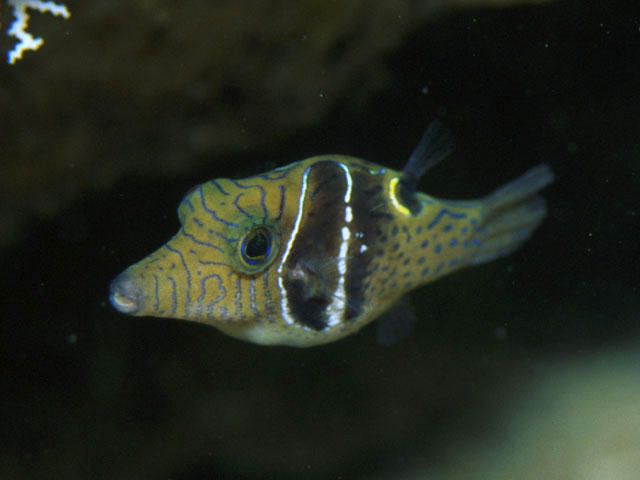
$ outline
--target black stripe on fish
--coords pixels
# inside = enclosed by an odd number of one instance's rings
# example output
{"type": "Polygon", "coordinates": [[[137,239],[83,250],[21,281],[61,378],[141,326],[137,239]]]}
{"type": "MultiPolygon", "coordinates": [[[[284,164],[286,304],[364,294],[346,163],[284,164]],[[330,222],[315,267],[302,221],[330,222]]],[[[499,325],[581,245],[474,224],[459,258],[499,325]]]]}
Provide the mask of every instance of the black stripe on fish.
{"type": "Polygon", "coordinates": [[[315,330],[322,330],[329,325],[328,309],[332,302],[340,277],[336,260],[342,241],[341,229],[345,224],[345,194],[351,189],[349,172],[343,164],[333,161],[319,161],[309,167],[303,178],[306,185],[299,213],[300,218],[297,230],[292,232],[287,256],[281,272],[289,312],[294,321],[315,330]]]}
{"type": "Polygon", "coordinates": [[[387,225],[393,217],[388,210],[388,201],[385,197],[380,177],[360,170],[352,169],[353,191],[351,200],[353,219],[350,225],[352,233],[345,284],[346,296],[348,303],[345,317],[347,321],[357,319],[361,312],[369,279],[369,273],[371,263],[380,244],[384,243],[383,232],[388,230],[387,225]]]}

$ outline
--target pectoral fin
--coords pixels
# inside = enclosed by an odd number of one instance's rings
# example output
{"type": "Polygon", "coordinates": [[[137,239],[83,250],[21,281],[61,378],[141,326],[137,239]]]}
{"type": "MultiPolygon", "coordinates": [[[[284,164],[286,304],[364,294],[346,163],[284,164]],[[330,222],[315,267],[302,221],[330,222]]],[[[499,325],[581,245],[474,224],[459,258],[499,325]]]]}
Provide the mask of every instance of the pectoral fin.
{"type": "Polygon", "coordinates": [[[390,346],[397,343],[409,335],[413,329],[417,319],[415,314],[410,306],[408,301],[403,298],[394,307],[378,318],[377,322],[376,339],[379,344],[385,346],[390,346]]]}

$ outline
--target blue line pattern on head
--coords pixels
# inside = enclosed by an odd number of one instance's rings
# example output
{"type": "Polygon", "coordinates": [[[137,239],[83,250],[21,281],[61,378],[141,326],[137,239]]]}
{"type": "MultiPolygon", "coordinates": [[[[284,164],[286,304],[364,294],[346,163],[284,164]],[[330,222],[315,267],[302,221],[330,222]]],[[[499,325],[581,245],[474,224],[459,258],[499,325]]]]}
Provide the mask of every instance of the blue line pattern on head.
{"type": "Polygon", "coordinates": [[[272,309],[271,302],[271,293],[268,286],[268,270],[265,270],[263,274],[263,293],[265,300],[265,313],[269,321],[273,323],[273,316],[271,310],[272,309]]]}
{"type": "MultiPolygon", "coordinates": [[[[263,210],[263,218],[267,219],[268,213],[264,200],[265,198],[265,191],[263,187],[257,184],[243,185],[237,181],[233,180],[232,179],[232,183],[238,188],[244,189],[257,188],[260,192],[260,204],[263,210]]],[[[252,217],[248,214],[249,218],[252,217]]],[[[234,203],[235,205],[235,200],[234,203]]]]}
{"type": "Polygon", "coordinates": [[[222,299],[226,294],[221,278],[218,274],[211,274],[202,278],[200,284],[201,292],[197,299],[197,302],[201,303],[204,298],[206,294],[206,283],[208,279],[214,278],[218,280],[218,287],[221,292],[219,296],[216,299],[212,300],[212,304],[222,299]]]}
{"type": "Polygon", "coordinates": [[[230,269],[232,268],[231,265],[221,262],[213,261],[209,261],[198,259],[198,263],[202,265],[218,265],[227,267],[230,269]]]}
{"type": "Polygon", "coordinates": [[[228,196],[229,194],[228,192],[224,191],[217,181],[218,180],[211,180],[209,183],[211,184],[219,190],[223,195],[228,196]]]}
{"type": "Polygon", "coordinates": [[[258,311],[255,304],[256,304],[256,295],[254,281],[256,280],[252,277],[249,281],[249,294],[250,308],[252,312],[256,317],[256,321],[258,317],[258,311]]]}
{"type": "Polygon", "coordinates": [[[223,299],[226,295],[226,291],[219,275],[215,274],[210,274],[210,275],[203,277],[200,284],[201,292],[197,300],[200,303],[200,305],[206,294],[206,283],[208,279],[215,278],[218,282],[218,288],[220,291],[220,295],[211,301],[207,305],[207,317],[210,321],[214,318],[213,309],[216,303],[223,299]]]}
{"type": "Polygon", "coordinates": [[[183,256],[180,251],[171,247],[166,244],[165,247],[170,251],[178,255],[179,257],[185,272],[187,281],[186,297],[185,302],[185,314],[189,313],[188,312],[188,308],[190,303],[191,279],[191,275],[183,256]]]}
{"type": "Polygon", "coordinates": [[[243,194],[242,193],[237,195],[236,196],[234,199],[233,204],[240,213],[244,215],[248,218],[251,219],[252,217],[251,215],[239,206],[237,202],[243,194]]]}
{"type": "Polygon", "coordinates": [[[278,180],[283,178],[287,176],[290,172],[299,162],[295,162],[285,167],[282,171],[281,169],[277,169],[258,175],[258,177],[267,180],[278,180]]]}
{"type": "Polygon", "coordinates": [[[172,295],[171,310],[170,315],[174,315],[176,311],[177,307],[177,301],[176,284],[175,280],[171,277],[170,276],[166,278],[171,282],[172,288],[172,295]]]}
{"type": "Polygon", "coordinates": [[[179,257],[182,265],[185,271],[187,279],[187,286],[189,290],[191,287],[191,275],[181,252],[178,250],[171,247],[167,244],[165,244],[165,248],[173,253],[177,254],[179,257]]]}
{"type": "Polygon", "coordinates": [[[284,208],[285,194],[285,189],[284,185],[279,185],[280,197],[278,216],[275,219],[276,222],[279,222],[282,216],[284,208]]]}
{"type": "Polygon", "coordinates": [[[242,297],[241,284],[241,280],[240,276],[236,276],[236,283],[235,306],[236,310],[235,312],[235,316],[239,319],[242,315],[242,297]]]}
{"type": "Polygon", "coordinates": [[[238,224],[232,222],[226,221],[218,216],[215,211],[207,207],[202,189],[202,185],[198,186],[198,191],[201,199],[201,203],[204,210],[208,212],[215,220],[227,226],[238,227],[238,224]]]}
{"type": "Polygon", "coordinates": [[[158,279],[156,275],[153,275],[154,281],[154,310],[157,311],[159,310],[159,292],[158,279]]]}
{"type": "Polygon", "coordinates": [[[180,231],[181,234],[196,244],[202,246],[215,249],[223,253],[224,253],[224,251],[221,247],[205,242],[196,239],[193,235],[189,234],[182,229],[180,231]]]}

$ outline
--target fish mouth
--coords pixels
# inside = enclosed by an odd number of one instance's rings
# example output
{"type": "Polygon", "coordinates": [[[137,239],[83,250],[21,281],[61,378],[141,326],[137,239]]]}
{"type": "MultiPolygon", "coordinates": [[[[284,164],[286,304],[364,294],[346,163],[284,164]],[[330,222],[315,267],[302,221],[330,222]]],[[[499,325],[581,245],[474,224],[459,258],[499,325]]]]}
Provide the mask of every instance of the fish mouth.
{"type": "Polygon", "coordinates": [[[119,275],[111,282],[109,292],[109,300],[112,306],[119,312],[132,315],[137,313],[142,308],[142,300],[143,296],[141,287],[130,274],[124,272],[119,275]]]}

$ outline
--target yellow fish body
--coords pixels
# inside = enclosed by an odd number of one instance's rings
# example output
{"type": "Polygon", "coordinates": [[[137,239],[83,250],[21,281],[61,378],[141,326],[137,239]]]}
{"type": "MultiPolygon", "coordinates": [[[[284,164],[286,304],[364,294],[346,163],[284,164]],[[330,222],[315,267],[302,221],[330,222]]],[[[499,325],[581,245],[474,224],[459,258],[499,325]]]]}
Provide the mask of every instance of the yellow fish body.
{"type": "Polygon", "coordinates": [[[186,195],[177,209],[181,228],[165,245],[123,272],[110,285],[110,302],[121,312],[139,316],[170,317],[207,323],[234,337],[261,344],[306,347],[335,341],[355,332],[385,312],[408,291],[464,267],[484,262],[511,253],[526,240],[546,216],[546,202],[535,194],[554,179],[549,167],[542,164],[483,199],[467,201],[440,200],[414,190],[419,176],[449,152],[448,134],[437,121],[430,126],[402,173],[356,158],[337,155],[317,156],[243,180],[218,179],[196,186],[186,195]]]}

